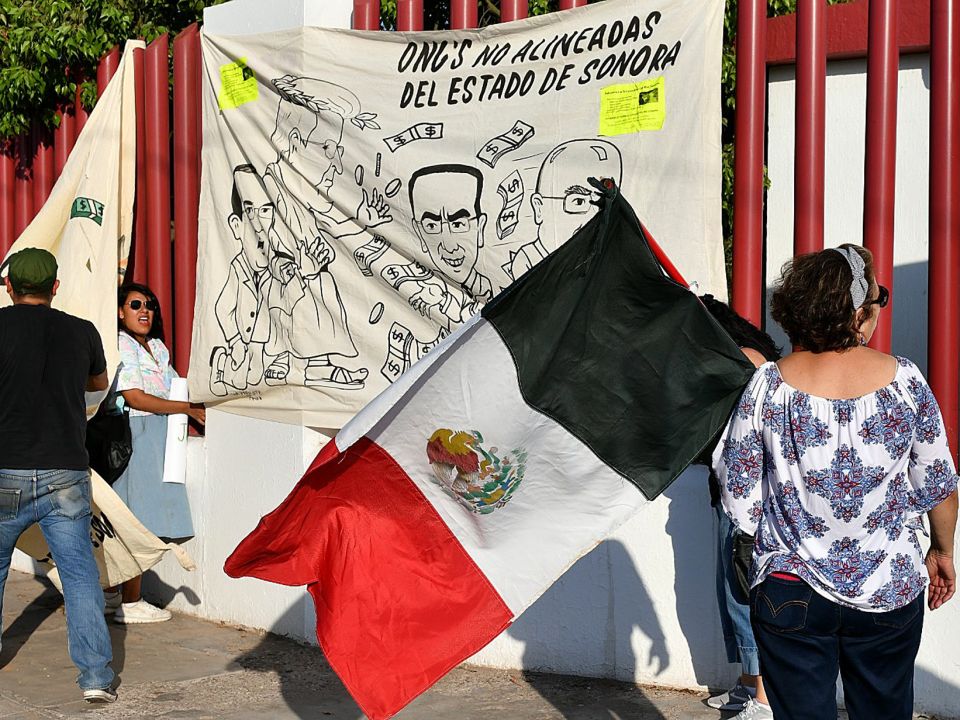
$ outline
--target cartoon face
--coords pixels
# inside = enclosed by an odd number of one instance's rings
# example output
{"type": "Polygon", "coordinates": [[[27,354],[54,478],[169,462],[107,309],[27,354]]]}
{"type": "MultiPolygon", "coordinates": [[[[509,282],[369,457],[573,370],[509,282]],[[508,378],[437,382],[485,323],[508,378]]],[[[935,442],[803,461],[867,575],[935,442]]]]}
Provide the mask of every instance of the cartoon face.
{"type": "Polygon", "coordinates": [[[235,214],[230,215],[229,222],[233,235],[240,244],[242,253],[253,270],[259,272],[265,269],[268,263],[269,237],[274,225],[275,217],[275,209],[266,192],[258,176],[250,172],[235,172],[234,183],[242,205],[242,210],[240,218],[235,214]]]}
{"type": "MultiPolygon", "coordinates": [[[[334,204],[328,195],[333,186],[335,176],[343,172],[342,156],[344,151],[341,144],[343,128],[343,119],[333,113],[318,113],[318,125],[304,137],[297,129],[291,133],[289,159],[298,187],[294,188],[294,195],[304,201],[311,210],[323,214],[328,213],[334,204]]],[[[292,173],[285,173],[286,180],[292,173]]]]}
{"type": "Polygon", "coordinates": [[[574,140],[557,146],[546,157],[539,172],[536,191],[530,196],[539,238],[551,251],[571,237],[597,213],[599,194],[589,182],[587,178],[612,179],[620,186],[623,165],[617,146],[602,140],[574,140]]]}
{"type": "Polygon", "coordinates": [[[417,178],[411,193],[415,227],[423,249],[441,272],[461,283],[465,283],[476,265],[479,249],[483,244],[483,232],[487,215],[477,212],[479,185],[477,178],[464,172],[437,172],[417,178]]]}

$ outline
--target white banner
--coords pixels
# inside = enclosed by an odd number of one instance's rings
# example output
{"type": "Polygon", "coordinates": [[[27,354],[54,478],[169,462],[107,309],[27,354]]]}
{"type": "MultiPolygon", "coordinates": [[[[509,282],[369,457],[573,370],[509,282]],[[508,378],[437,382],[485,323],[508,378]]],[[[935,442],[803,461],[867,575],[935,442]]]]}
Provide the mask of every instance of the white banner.
{"type": "Polygon", "coordinates": [[[336,429],[503,288],[562,243],[595,214],[597,196],[588,178],[612,179],[686,278],[722,298],[726,294],[721,236],[720,69],[723,4],[722,0],[608,0],[591,6],[475,31],[413,33],[363,32],[309,28],[241,37],[204,36],[203,165],[196,312],[189,378],[191,399],[215,402],[224,410],[293,423],[336,429]]]}
{"type": "MultiPolygon", "coordinates": [[[[109,368],[116,368],[120,362],[117,341],[117,285],[126,268],[132,227],[136,149],[136,122],[133,49],[145,47],[142,41],[127,41],[118,69],[86,122],[60,175],[44,205],[9,250],[7,256],[26,247],[47,249],[57,257],[60,287],[53,302],[54,308],[92,322],[100,334],[109,368]]],[[[0,303],[10,304],[6,293],[1,293],[0,303]]]]}

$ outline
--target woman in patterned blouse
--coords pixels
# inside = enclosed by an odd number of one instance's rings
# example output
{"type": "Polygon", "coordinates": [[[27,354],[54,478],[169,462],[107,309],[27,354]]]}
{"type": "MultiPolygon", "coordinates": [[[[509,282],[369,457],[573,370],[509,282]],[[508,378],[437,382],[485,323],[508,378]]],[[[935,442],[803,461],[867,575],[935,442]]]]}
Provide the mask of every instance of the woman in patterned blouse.
{"type": "Polygon", "coordinates": [[[772,316],[785,330],[797,351],[781,361],[760,366],[747,388],[713,456],[725,511],[740,530],[755,537],[751,601],[754,631],[773,712],[777,720],[837,718],[835,682],[839,671],[850,720],[906,720],[912,717],[913,671],[923,620],[923,590],[929,586],[926,603],[933,611],[953,596],[955,584],[953,554],[957,507],[957,477],[938,405],[920,370],[909,360],[880,353],[866,346],[890,294],[875,282],[870,252],[859,246],[847,245],[799,257],[786,264],[771,301],[772,316]],[[921,543],[925,513],[930,521],[930,549],[924,554],[921,543]]]}

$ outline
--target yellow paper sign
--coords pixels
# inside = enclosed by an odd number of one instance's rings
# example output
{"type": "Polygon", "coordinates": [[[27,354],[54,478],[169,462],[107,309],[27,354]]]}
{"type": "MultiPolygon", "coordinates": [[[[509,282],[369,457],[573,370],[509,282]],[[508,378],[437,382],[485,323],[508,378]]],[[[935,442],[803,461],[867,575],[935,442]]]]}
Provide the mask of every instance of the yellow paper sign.
{"type": "Polygon", "coordinates": [[[664,123],[666,111],[665,102],[665,78],[661,77],[638,83],[610,85],[601,89],[599,128],[599,135],[610,136],[637,132],[644,130],[660,130],[664,123]]]}
{"type": "Polygon", "coordinates": [[[246,66],[246,58],[244,57],[235,62],[225,64],[220,67],[221,88],[218,97],[218,103],[221,110],[233,109],[258,98],[258,83],[252,70],[246,66]]]}

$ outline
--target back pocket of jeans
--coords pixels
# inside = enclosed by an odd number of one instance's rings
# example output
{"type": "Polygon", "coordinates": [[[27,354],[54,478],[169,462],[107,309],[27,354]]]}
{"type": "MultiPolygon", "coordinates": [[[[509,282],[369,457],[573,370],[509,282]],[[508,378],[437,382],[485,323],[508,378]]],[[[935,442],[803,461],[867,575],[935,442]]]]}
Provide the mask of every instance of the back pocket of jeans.
{"type": "Polygon", "coordinates": [[[813,591],[805,582],[784,581],[778,582],[767,579],[756,590],[753,610],[755,620],[762,623],[770,629],[777,632],[795,632],[805,628],[807,613],[813,591]]]}
{"type": "Polygon", "coordinates": [[[87,477],[78,473],[76,481],[69,481],[49,486],[51,502],[53,506],[53,513],[70,519],[78,519],[90,513],[89,481],[87,477]]]}
{"type": "Polygon", "coordinates": [[[923,592],[918,598],[906,605],[895,610],[874,614],[873,618],[875,625],[889,628],[900,629],[906,626],[913,621],[922,610],[923,602],[923,592]]]}
{"type": "Polygon", "coordinates": [[[0,520],[11,520],[17,516],[19,508],[20,489],[0,489],[0,520]]]}

